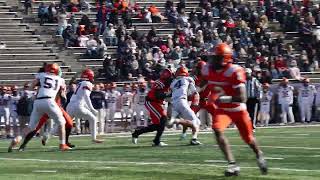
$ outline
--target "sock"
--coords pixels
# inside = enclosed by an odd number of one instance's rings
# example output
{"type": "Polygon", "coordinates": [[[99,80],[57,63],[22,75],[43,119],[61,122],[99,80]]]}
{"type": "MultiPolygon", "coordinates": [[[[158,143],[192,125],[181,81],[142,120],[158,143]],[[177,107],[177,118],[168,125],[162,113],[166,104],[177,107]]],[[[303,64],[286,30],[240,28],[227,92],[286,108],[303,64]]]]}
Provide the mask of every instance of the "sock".
{"type": "Polygon", "coordinates": [[[193,134],[192,137],[192,139],[197,139],[197,134],[193,134]]]}
{"type": "Polygon", "coordinates": [[[25,148],[25,147],[30,140],[34,137],[37,132],[36,130],[29,132],[26,136],[22,144],[19,149],[25,148]]]}
{"type": "Polygon", "coordinates": [[[68,145],[69,141],[69,137],[72,129],[69,127],[64,128],[66,129],[66,139],[65,141],[68,145]]]}
{"type": "Polygon", "coordinates": [[[156,130],[157,130],[158,126],[159,125],[150,124],[152,125],[150,125],[146,127],[144,127],[140,129],[135,130],[133,134],[134,137],[138,137],[140,135],[148,132],[152,132],[156,130]]]}
{"type": "Polygon", "coordinates": [[[61,142],[60,143],[61,145],[66,144],[66,143],[65,139],[63,139],[59,141],[61,142]]]}

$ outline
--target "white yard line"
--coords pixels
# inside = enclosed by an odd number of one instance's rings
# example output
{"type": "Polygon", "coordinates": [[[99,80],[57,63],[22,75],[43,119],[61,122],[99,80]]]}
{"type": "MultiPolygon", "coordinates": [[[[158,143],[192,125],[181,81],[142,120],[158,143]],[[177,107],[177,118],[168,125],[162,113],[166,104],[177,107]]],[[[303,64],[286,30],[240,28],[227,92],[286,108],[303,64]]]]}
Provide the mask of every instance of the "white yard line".
{"type": "MultiPolygon", "coordinates": [[[[227,166],[225,165],[206,164],[190,163],[191,164],[185,163],[165,162],[143,162],[123,161],[89,161],[79,160],[81,161],[75,160],[59,160],[39,159],[30,159],[10,158],[0,158],[0,160],[17,161],[23,161],[42,162],[47,162],[66,163],[88,163],[107,164],[117,164],[122,165],[120,164],[131,165],[162,165],[185,166],[189,166],[200,167],[198,166],[205,167],[213,167],[224,168],[227,166]]],[[[315,172],[320,173],[320,170],[304,169],[285,168],[271,167],[270,170],[286,171],[297,172],[315,172]]],[[[258,169],[257,167],[249,166],[243,166],[240,168],[247,169],[258,169]]]]}
{"type": "Polygon", "coordinates": [[[35,170],[31,172],[38,173],[57,173],[57,171],[55,170],[35,170]]]}

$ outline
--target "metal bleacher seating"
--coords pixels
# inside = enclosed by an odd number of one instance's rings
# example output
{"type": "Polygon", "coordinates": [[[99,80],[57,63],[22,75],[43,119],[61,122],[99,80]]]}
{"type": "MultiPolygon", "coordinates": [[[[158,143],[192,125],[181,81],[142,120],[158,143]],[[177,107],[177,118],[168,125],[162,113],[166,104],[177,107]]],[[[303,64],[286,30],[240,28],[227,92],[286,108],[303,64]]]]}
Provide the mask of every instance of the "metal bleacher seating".
{"type": "Polygon", "coordinates": [[[29,24],[23,22],[23,17],[20,16],[20,12],[12,11],[14,10],[13,6],[7,6],[8,1],[1,0],[0,3],[0,40],[1,44],[0,53],[0,85],[21,85],[34,79],[34,76],[42,66],[44,62],[54,62],[61,65],[64,74],[67,79],[71,79],[73,73],[70,66],[63,66],[64,64],[63,60],[59,58],[58,52],[56,51],[56,47],[49,44],[44,39],[50,37],[35,34],[35,30],[29,27],[29,24]]]}

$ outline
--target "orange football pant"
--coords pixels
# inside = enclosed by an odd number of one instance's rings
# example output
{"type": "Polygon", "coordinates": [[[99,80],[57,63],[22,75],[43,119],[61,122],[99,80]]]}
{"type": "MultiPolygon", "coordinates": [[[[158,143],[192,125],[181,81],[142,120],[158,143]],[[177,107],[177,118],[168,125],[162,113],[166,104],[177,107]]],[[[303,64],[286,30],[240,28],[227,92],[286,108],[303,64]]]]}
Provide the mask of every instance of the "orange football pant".
{"type": "Polygon", "coordinates": [[[232,122],[236,125],[238,129],[242,139],[248,144],[252,142],[254,139],[252,125],[251,120],[249,114],[247,110],[235,112],[231,112],[225,111],[221,109],[216,109],[214,115],[212,126],[212,128],[216,131],[218,131],[223,132],[232,122]]]}
{"type": "MultiPolygon", "coordinates": [[[[66,128],[72,128],[73,126],[73,121],[69,114],[60,106],[59,106],[61,110],[66,121],[66,125],[65,123],[66,128]]],[[[44,124],[46,123],[49,118],[50,117],[46,114],[44,114],[40,119],[40,120],[36,128],[36,131],[39,131],[44,124]]]]}

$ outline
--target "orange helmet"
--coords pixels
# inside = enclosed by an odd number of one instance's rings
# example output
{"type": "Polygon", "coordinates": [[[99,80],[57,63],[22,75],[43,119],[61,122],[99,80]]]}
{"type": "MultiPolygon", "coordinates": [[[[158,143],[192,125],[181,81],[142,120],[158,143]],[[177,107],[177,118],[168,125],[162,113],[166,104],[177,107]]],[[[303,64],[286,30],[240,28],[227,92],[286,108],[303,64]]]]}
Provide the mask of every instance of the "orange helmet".
{"type": "Polygon", "coordinates": [[[221,43],[217,44],[214,50],[214,54],[212,55],[218,56],[222,56],[223,58],[223,65],[228,64],[226,63],[231,63],[233,62],[232,58],[233,52],[232,48],[227,44],[225,43],[221,43]]]}
{"type": "Polygon", "coordinates": [[[51,73],[57,75],[59,74],[59,69],[60,69],[58,64],[54,63],[52,64],[47,64],[45,68],[45,72],[47,73],[51,73]]]}
{"type": "Polygon", "coordinates": [[[86,69],[82,72],[81,77],[81,78],[86,79],[90,80],[88,81],[93,81],[94,79],[94,72],[90,69],[86,69]]]}
{"type": "Polygon", "coordinates": [[[160,74],[160,79],[163,80],[167,80],[172,78],[173,74],[171,70],[167,68],[167,69],[162,70],[160,74]]]}
{"type": "Polygon", "coordinates": [[[175,74],[175,76],[189,76],[188,69],[186,67],[182,66],[178,68],[175,74]]]}

